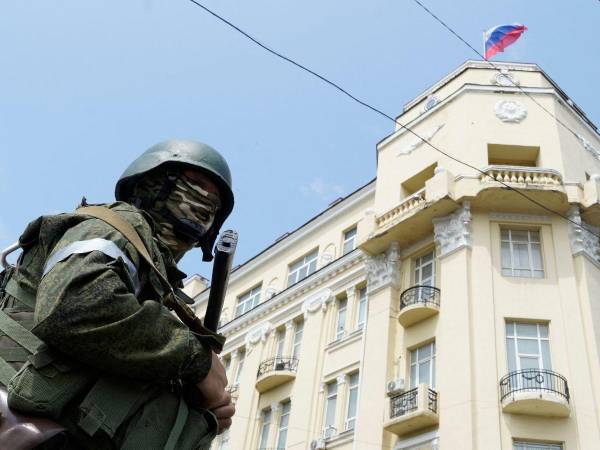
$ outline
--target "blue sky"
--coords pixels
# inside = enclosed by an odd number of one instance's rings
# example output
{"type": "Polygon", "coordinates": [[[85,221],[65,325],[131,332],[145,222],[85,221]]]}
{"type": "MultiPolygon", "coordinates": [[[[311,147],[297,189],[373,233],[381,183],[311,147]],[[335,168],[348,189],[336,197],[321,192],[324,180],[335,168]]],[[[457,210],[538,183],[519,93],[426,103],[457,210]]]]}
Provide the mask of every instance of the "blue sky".
{"type": "MultiPolygon", "coordinates": [[[[28,222],[41,214],[73,210],[83,194],[92,202],[112,201],[115,181],[132,159],[158,141],[175,137],[198,139],[218,148],[231,163],[237,205],[227,225],[240,231],[240,242],[236,263],[243,262],[326,207],[333,199],[351,192],[375,175],[375,143],[392,131],[391,123],[345,98],[326,85],[256,47],[187,0],[53,1],[12,0],[3,2],[0,15],[0,194],[3,202],[0,217],[0,247],[14,241],[28,222]]],[[[206,4],[264,42],[344,86],[354,94],[395,117],[407,102],[474,54],[410,0],[326,1],[289,2],[262,0],[250,2],[205,0],[206,4]]],[[[600,46],[596,31],[600,18],[600,3],[592,0],[576,0],[569,2],[530,0],[495,2],[422,0],[472,44],[480,49],[482,31],[497,24],[521,22],[530,28],[521,39],[494,60],[534,62],[540,65],[597,124],[600,118],[600,96],[597,84],[600,79],[600,46]]],[[[210,274],[210,265],[201,262],[200,252],[193,252],[182,260],[182,268],[189,273],[210,274]]]]}

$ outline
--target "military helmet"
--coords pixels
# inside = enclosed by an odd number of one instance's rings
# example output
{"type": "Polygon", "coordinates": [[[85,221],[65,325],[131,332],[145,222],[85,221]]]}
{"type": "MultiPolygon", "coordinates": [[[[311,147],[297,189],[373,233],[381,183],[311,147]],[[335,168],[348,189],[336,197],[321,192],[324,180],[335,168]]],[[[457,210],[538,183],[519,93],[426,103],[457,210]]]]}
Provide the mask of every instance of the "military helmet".
{"type": "Polygon", "coordinates": [[[166,168],[189,168],[198,169],[206,174],[217,186],[221,195],[222,206],[217,212],[214,222],[204,238],[198,245],[202,248],[205,261],[210,261],[212,257],[212,249],[220,228],[233,209],[234,199],[230,169],[225,159],[213,148],[205,144],[190,140],[167,140],[151,147],[131,163],[118,180],[115,189],[115,198],[120,201],[128,201],[133,193],[133,189],[138,180],[151,171],[162,166],[166,168]]]}

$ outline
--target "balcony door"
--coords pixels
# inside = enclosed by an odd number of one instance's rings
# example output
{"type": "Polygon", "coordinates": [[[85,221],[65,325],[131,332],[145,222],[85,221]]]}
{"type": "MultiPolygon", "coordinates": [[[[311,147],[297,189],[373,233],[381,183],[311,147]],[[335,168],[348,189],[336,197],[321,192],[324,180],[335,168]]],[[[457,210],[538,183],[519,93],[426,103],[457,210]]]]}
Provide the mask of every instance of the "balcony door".
{"type": "Polygon", "coordinates": [[[424,383],[430,387],[435,389],[435,342],[432,342],[415,349],[410,352],[410,389],[416,388],[419,384],[424,383]]]}
{"type": "MultiPolygon", "coordinates": [[[[414,259],[414,286],[420,286],[435,287],[435,251],[434,250],[414,259]]],[[[433,290],[426,288],[419,288],[417,295],[418,300],[429,300],[433,294],[433,290]]]]}
{"type": "Polygon", "coordinates": [[[514,388],[519,388],[523,389],[541,387],[547,387],[549,377],[545,377],[540,371],[551,370],[551,362],[549,344],[548,324],[542,323],[529,323],[507,322],[506,327],[507,350],[508,366],[509,372],[515,372],[519,375],[510,378],[514,388]]]}

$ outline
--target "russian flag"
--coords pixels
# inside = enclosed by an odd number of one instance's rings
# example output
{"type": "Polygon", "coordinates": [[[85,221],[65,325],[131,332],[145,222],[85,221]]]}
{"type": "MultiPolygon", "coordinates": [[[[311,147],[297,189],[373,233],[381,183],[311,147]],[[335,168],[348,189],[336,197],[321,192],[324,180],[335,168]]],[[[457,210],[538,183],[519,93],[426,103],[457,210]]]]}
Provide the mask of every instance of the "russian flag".
{"type": "Polygon", "coordinates": [[[484,33],[485,59],[489,59],[499,52],[503,52],[505,48],[515,42],[527,29],[527,27],[521,24],[515,23],[515,24],[495,26],[484,33]]]}

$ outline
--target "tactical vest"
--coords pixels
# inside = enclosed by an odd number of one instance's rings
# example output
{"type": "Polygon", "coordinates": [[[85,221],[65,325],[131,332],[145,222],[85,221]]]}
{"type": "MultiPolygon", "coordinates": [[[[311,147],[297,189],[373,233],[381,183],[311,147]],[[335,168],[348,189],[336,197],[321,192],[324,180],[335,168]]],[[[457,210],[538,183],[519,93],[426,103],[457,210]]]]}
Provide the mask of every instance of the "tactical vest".
{"type": "MultiPolygon", "coordinates": [[[[19,244],[23,251],[16,265],[0,273],[0,383],[8,387],[10,407],[20,412],[37,414],[59,420],[67,406],[80,399],[78,427],[92,438],[100,429],[111,438],[115,436],[117,430],[142,403],[157,395],[158,387],[151,384],[98,375],[96,371],[60,354],[49,347],[30,331],[33,327],[37,288],[48,264],[53,248],[68,229],[90,217],[75,213],[40,217],[29,224],[19,239],[19,244]]],[[[172,450],[185,433],[184,426],[190,422],[188,409],[181,397],[176,417],[164,448],[172,450]]]]}

